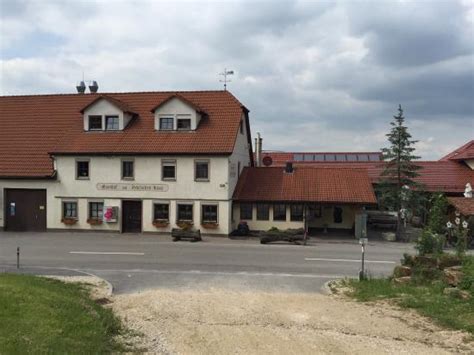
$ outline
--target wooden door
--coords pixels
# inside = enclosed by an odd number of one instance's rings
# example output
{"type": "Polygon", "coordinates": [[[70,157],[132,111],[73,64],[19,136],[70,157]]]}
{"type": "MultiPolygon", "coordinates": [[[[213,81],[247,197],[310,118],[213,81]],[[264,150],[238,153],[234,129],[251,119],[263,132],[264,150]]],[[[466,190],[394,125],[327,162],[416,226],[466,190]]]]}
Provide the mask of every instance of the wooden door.
{"type": "Polygon", "coordinates": [[[142,230],[142,201],[128,201],[124,200],[122,203],[122,232],[127,233],[140,233],[142,230]]]}
{"type": "Polygon", "coordinates": [[[11,231],[46,231],[46,190],[24,189],[5,189],[5,204],[4,208],[5,212],[5,229],[11,231]]]}

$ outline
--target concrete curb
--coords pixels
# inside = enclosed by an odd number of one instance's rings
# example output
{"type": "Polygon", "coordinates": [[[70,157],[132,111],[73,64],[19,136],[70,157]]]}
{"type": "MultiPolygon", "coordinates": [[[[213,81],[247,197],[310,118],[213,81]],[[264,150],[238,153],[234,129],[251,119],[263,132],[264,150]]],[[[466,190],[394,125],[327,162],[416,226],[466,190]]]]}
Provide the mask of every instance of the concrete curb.
{"type": "Polygon", "coordinates": [[[62,268],[65,270],[69,270],[84,274],[90,276],[95,277],[99,279],[104,282],[107,286],[107,297],[111,297],[113,294],[113,285],[107,280],[94,274],[80,270],[76,269],[72,269],[62,268]]]}
{"type": "Polygon", "coordinates": [[[329,286],[330,283],[336,281],[340,279],[333,279],[335,280],[330,280],[324,283],[322,287],[321,286],[321,291],[326,295],[332,295],[334,294],[330,287],[329,286]]]}

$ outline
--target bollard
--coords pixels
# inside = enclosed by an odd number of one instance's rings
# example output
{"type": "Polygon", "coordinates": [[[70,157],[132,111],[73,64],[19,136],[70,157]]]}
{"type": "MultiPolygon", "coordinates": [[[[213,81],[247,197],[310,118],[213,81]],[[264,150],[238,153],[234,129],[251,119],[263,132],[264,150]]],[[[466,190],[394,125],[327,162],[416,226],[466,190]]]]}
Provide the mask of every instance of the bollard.
{"type": "Polygon", "coordinates": [[[20,247],[17,247],[17,269],[21,268],[20,267],[20,247]]]}

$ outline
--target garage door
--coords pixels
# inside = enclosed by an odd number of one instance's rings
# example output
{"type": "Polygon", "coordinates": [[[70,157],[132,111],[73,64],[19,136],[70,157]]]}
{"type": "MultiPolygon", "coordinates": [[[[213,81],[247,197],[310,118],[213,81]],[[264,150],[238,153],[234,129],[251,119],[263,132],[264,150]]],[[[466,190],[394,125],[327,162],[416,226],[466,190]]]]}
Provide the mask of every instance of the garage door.
{"type": "Polygon", "coordinates": [[[5,229],[11,231],[46,231],[46,190],[20,189],[5,189],[5,229]]]}

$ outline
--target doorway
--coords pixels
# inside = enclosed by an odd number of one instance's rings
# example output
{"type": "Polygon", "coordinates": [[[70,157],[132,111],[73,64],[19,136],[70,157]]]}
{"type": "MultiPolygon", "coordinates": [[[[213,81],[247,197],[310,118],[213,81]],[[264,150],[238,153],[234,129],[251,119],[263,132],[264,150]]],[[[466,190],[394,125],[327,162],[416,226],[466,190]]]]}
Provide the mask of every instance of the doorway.
{"type": "Polygon", "coordinates": [[[22,189],[5,189],[5,230],[12,231],[46,231],[46,190],[22,189]]]}
{"type": "Polygon", "coordinates": [[[122,202],[122,233],[140,233],[142,230],[142,201],[124,200],[122,202]]]}

